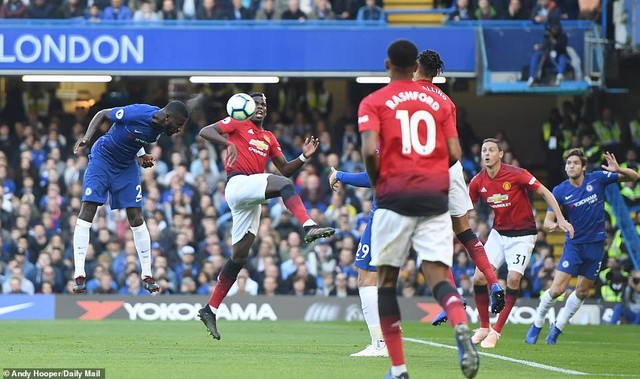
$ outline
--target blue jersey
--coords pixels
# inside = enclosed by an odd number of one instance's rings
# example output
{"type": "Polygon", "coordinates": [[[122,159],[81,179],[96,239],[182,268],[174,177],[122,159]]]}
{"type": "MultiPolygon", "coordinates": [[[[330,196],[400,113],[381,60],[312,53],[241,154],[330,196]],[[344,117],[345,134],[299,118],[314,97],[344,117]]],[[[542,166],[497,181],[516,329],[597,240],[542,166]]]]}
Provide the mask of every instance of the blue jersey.
{"type": "MultiPolygon", "coordinates": [[[[366,172],[356,173],[354,174],[337,171],[336,178],[340,181],[345,184],[361,187],[371,188],[371,184],[368,176],[366,172]]],[[[372,202],[372,207],[371,212],[374,212],[377,208],[377,201],[374,195],[372,202]]]]}
{"type": "Polygon", "coordinates": [[[604,171],[597,171],[590,173],[586,173],[582,185],[578,187],[574,187],[567,179],[553,189],[553,194],[560,206],[564,208],[567,218],[572,225],[575,231],[574,238],[570,240],[567,234],[566,241],[574,244],[581,243],[588,243],[606,240],[605,229],[605,213],[604,209],[605,195],[605,187],[610,184],[618,181],[619,174],[604,171]]]}
{"type": "Polygon", "coordinates": [[[128,106],[113,108],[109,116],[113,123],[108,132],[97,140],[91,150],[91,154],[104,160],[110,165],[120,168],[127,167],[136,161],[137,153],[140,149],[148,144],[156,142],[163,130],[152,126],[152,120],[153,116],[159,109],[158,107],[142,104],[134,104],[128,106]]]}

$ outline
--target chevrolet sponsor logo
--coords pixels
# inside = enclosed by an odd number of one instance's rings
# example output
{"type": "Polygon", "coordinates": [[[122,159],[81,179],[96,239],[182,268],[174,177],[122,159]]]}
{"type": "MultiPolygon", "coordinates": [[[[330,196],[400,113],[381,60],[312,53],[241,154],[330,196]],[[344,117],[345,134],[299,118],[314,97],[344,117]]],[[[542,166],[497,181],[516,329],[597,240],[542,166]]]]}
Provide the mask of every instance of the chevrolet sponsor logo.
{"type": "Polygon", "coordinates": [[[249,141],[249,145],[254,146],[256,149],[261,150],[268,150],[269,146],[268,144],[261,140],[252,139],[249,141]]]}
{"type": "Polygon", "coordinates": [[[491,197],[487,198],[487,202],[497,204],[501,203],[509,199],[509,195],[495,194],[494,193],[491,197]]]}

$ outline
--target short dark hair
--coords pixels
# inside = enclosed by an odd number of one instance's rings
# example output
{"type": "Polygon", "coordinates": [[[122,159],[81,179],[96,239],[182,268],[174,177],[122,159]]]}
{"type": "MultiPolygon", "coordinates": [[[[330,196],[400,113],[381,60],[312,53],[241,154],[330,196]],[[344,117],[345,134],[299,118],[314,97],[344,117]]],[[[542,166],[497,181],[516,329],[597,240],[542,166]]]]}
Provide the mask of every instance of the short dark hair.
{"type": "Polygon", "coordinates": [[[501,141],[499,139],[495,138],[485,138],[482,143],[483,145],[486,143],[495,143],[498,147],[499,151],[502,151],[501,141]]]}
{"type": "Polygon", "coordinates": [[[390,44],[387,50],[387,55],[390,63],[394,66],[402,68],[408,68],[414,66],[416,62],[418,54],[418,50],[416,46],[412,42],[405,39],[400,39],[395,41],[390,44]]]}
{"type": "Polygon", "coordinates": [[[184,118],[185,120],[189,118],[189,114],[188,110],[186,106],[182,101],[174,100],[170,102],[164,107],[164,108],[167,114],[169,114],[180,117],[184,118]]]}
{"type": "Polygon", "coordinates": [[[584,153],[582,149],[578,148],[575,148],[570,150],[566,153],[565,160],[566,161],[569,157],[574,156],[578,157],[580,160],[581,164],[583,167],[587,165],[587,158],[584,153]]]}
{"type": "Polygon", "coordinates": [[[418,61],[420,73],[426,76],[430,76],[432,77],[436,76],[444,71],[444,64],[439,55],[436,51],[432,50],[423,50],[418,56],[417,63],[418,61]]]}

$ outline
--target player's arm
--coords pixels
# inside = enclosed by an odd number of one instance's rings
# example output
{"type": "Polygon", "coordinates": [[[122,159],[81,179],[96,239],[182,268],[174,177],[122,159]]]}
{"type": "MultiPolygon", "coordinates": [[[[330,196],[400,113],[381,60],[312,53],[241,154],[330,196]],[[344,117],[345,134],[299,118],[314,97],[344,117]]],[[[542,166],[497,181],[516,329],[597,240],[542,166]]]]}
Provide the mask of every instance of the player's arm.
{"type": "Polygon", "coordinates": [[[456,138],[447,138],[447,144],[449,156],[449,166],[453,165],[454,164],[459,160],[461,159],[461,155],[462,155],[460,143],[458,137],[454,137],[456,138]]]}
{"type": "Polygon", "coordinates": [[[366,130],[361,133],[362,141],[362,153],[364,165],[372,187],[375,187],[378,179],[379,171],[379,157],[377,152],[377,148],[379,136],[378,132],[374,130],[366,130]]]}
{"type": "Polygon", "coordinates": [[[86,146],[93,137],[100,126],[104,121],[109,119],[109,116],[113,108],[108,109],[104,109],[96,113],[96,114],[91,120],[86,131],[83,136],[76,143],[73,151],[75,155],[80,151],[82,147],[86,146]]]}
{"type": "MultiPolygon", "coordinates": [[[[541,196],[546,201],[554,215],[557,220],[557,226],[565,232],[569,233],[570,238],[573,238],[574,234],[574,230],[572,225],[565,219],[562,213],[559,205],[557,201],[553,195],[544,185],[540,184],[540,185],[535,192],[541,196]]],[[[545,226],[547,221],[545,217],[545,226]]]]}
{"type": "Polygon", "coordinates": [[[370,188],[371,186],[369,177],[366,172],[354,173],[348,173],[341,171],[336,170],[334,167],[330,167],[331,171],[329,177],[329,183],[332,190],[336,190],[335,186],[337,182],[341,182],[345,184],[352,185],[357,187],[361,187],[370,188]]]}
{"type": "Polygon", "coordinates": [[[226,164],[230,167],[234,165],[237,159],[237,151],[235,145],[226,137],[223,134],[221,127],[217,121],[216,123],[208,125],[201,129],[199,133],[199,136],[208,141],[216,144],[226,146],[227,150],[226,160],[226,164]]]}
{"type": "Polygon", "coordinates": [[[630,168],[621,168],[616,159],[614,154],[609,152],[605,152],[604,157],[607,164],[602,166],[603,169],[610,172],[619,174],[618,179],[619,182],[626,182],[630,181],[634,182],[638,180],[639,176],[637,172],[630,168]]]}
{"type": "Polygon", "coordinates": [[[283,154],[279,154],[271,159],[273,163],[283,176],[288,177],[292,175],[303,166],[306,161],[313,155],[314,155],[319,145],[319,139],[313,136],[305,139],[302,153],[295,159],[291,161],[287,161],[283,154]]]}

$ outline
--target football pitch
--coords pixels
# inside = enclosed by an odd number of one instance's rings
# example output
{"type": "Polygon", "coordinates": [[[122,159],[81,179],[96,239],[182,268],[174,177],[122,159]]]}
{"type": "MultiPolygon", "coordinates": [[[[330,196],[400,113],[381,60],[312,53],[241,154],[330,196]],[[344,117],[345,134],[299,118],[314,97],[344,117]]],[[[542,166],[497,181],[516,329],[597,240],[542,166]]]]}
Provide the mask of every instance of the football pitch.
{"type": "MultiPolygon", "coordinates": [[[[0,321],[0,368],[106,368],[106,378],[247,378],[360,379],[383,378],[390,366],[388,358],[353,358],[348,355],[364,348],[369,339],[364,322],[278,322],[218,321],[222,339],[216,342],[209,336],[200,321],[82,321],[59,320],[55,321],[0,321]]],[[[609,377],[640,377],[640,328],[632,326],[569,326],[555,347],[546,345],[544,339],[548,330],[543,330],[538,345],[530,346],[523,343],[528,326],[508,324],[496,349],[481,349],[481,366],[477,378],[564,378],[572,376],[609,377]]],[[[411,378],[462,378],[454,347],[453,330],[449,325],[437,327],[413,322],[403,324],[405,353],[411,378]]]]}

